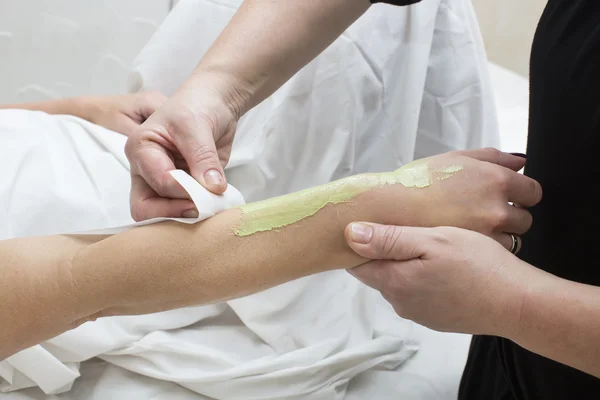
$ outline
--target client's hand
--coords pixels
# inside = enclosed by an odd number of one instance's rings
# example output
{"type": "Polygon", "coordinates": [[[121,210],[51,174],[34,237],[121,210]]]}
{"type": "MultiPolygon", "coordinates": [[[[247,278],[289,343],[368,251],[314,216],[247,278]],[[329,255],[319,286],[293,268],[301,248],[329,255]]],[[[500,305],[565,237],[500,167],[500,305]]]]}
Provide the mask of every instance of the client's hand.
{"type": "Polygon", "coordinates": [[[479,150],[452,152],[429,158],[428,162],[430,171],[451,166],[457,166],[463,168],[448,179],[436,180],[428,187],[414,192],[411,197],[410,206],[414,212],[402,225],[434,227],[439,226],[454,226],[473,230],[503,241],[511,240],[504,233],[520,235],[529,230],[533,219],[526,208],[533,206],[541,200],[542,190],[538,182],[517,172],[524,167],[525,159],[492,149],[477,149],[479,150]],[[511,206],[509,202],[516,203],[524,208],[511,206]]]}
{"type": "Polygon", "coordinates": [[[160,93],[156,92],[148,92],[119,96],[97,97],[84,98],[83,100],[87,106],[85,114],[86,119],[96,124],[128,136],[135,132],[139,127],[143,123],[166,101],[166,97],[160,93]]]}
{"type": "Polygon", "coordinates": [[[484,334],[511,337],[518,330],[521,306],[528,283],[534,281],[542,272],[516,258],[500,245],[489,238],[471,231],[454,228],[421,228],[386,226],[374,224],[358,224],[363,228],[357,228],[350,224],[346,231],[347,242],[357,254],[367,259],[376,259],[348,272],[363,282],[379,291],[393,306],[398,315],[415,321],[435,330],[475,334],[484,334]],[[355,232],[366,233],[357,236],[355,232]]]}
{"type": "Polygon", "coordinates": [[[132,182],[131,197],[131,207],[132,217],[138,221],[156,217],[193,217],[197,215],[197,211],[184,190],[170,175],[169,171],[177,168],[186,170],[203,186],[214,193],[219,194],[226,190],[227,184],[223,169],[229,159],[238,119],[242,112],[235,98],[240,89],[218,77],[208,79],[195,77],[187,83],[171,98],[129,138],[126,147],[126,153],[131,165],[132,182]]]}

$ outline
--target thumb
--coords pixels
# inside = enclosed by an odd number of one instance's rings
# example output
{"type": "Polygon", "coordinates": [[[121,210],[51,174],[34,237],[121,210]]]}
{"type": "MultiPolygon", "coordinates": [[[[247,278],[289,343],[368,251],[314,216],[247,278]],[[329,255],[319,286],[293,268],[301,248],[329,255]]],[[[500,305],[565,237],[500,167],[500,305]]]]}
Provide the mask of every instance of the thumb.
{"type": "Polygon", "coordinates": [[[175,143],[186,162],[190,170],[192,177],[208,190],[216,194],[223,194],[227,188],[227,184],[223,169],[219,158],[213,134],[213,128],[209,122],[204,118],[199,118],[189,131],[178,135],[173,135],[175,143]]]}
{"type": "Polygon", "coordinates": [[[426,240],[425,228],[404,227],[355,222],[348,225],[345,231],[345,234],[348,245],[360,256],[367,259],[404,261],[419,258],[425,255],[426,246],[424,244],[426,240]]]}

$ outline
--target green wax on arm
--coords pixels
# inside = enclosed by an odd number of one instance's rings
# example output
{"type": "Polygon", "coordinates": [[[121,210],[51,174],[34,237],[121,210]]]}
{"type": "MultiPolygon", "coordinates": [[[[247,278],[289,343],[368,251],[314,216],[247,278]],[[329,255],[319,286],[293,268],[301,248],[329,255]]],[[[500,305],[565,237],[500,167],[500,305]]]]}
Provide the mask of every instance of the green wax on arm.
{"type": "MultiPolygon", "coordinates": [[[[254,203],[241,206],[242,219],[239,225],[234,231],[237,236],[246,236],[287,226],[302,220],[315,214],[328,204],[335,204],[349,201],[360,194],[374,188],[392,184],[400,184],[409,188],[425,188],[431,185],[433,181],[432,173],[426,160],[420,160],[404,166],[396,171],[384,173],[361,174],[346,178],[323,185],[254,203]]],[[[451,166],[435,171],[438,179],[444,179],[463,169],[461,166],[451,166]]]]}

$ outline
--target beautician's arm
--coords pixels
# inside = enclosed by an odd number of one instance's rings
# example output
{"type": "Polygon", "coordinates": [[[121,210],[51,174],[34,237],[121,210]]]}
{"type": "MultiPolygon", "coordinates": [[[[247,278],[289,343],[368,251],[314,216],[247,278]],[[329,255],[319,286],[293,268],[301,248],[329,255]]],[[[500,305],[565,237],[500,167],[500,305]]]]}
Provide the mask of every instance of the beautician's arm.
{"type": "Polygon", "coordinates": [[[541,270],[517,258],[489,238],[472,231],[447,227],[429,228],[369,225],[370,234],[360,237],[348,234],[349,244],[360,256],[375,260],[351,271],[354,276],[382,293],[399,315],[433,329],[441,331],[504,337],[535,353],[593,375],[600,378],[600,288],[565,280],[541,270]]]}
{"type": "Polygon", "coordinates": [[[600,287],[581,284],[566,280],[541,272],[536,282],[532,285],[525,298],[521,312],[520,325],[511,339],[521,346],[531,351],[586,372],[600,378],[600,287]]]}
{"type": "MultiPolygon", "coordinates": [[[[365,0],[245,0],[220,35],[201,60],[196,70],[168,101],[129,138],[126,148],[126,154],[130,162],[132,179],[142,179],[144,185],[132,186],[131,201],[132,216],[136,221],[156,217],[179,217],[191,211],[192,203],[171,200],[185,198],[185,194],[168,172],[174,168],[173,158],[179,158],[186,163],[192,177],[213,193],[222,194],[227,185],[223,168],[229,160],[238,120],[243,115],[270,95],[327,47],[369,8],[371,1],[365,0]]],[[[394,0],[397,5],[412,4],[420,0],[394,0]]]]}
{"type": "Polygon", "coordinates": [[[222,77],[224,86],[223,93],[230,93],[230,83],[238,89],[232,95],[233,105],[237,112],[236,119],[277,90],[282,84],[325,49],[368,9],[371,4],[369,0],[336,0],[316,1],[294,0],[245,0],[224,30],[205,55],[187,85],[192,86],[201,85],[204,80],[209,79],[214,82],[213,76],[222,77]]]}

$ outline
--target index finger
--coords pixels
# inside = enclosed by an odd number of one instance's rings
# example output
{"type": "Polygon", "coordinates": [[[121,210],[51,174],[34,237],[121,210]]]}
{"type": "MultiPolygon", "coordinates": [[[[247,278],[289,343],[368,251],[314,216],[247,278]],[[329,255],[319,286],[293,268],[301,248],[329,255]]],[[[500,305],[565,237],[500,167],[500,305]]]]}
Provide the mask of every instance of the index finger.
{"type": "Polygon", "coordinates": [[[157,195],[141,176],[133,174],[131,184],[132,182],[130,197],[131,216],[136,221],[142,221],[154,218],[163,217],[175,218],[182,217],[196,217],[195,205],[191,200],[183,199],[175,199],[163,198],[157,195]]]}
{"type": "Polygon", "coordinates": [[[177,122],[171,124],[173,140],[189,167],[191,176],[197,180],[203,187],[215,194],[221,194],[225,192],[227,188],[227,183],[223,168],[220,161],[213,133],[215,128],[209,119],[201,114],[197,116],[193,113],[189,113],[179,110],[185,118],[180,118],[177,122]]]}
{"type": "Polygon", "coordinates": [[[494,148],[484,148],[472,150],[458,151],[456,153],[470,158],[502,166],[516,172],[521,170],[525,165],[526,159],[522,157],[503,152],[494,148]]]}
{"type": "Polygon", "coordinates": [[[188,199],[188,194],[172,176],[169,172],[176,169],[175,163],[169,156],[166,150],[160,145],[153,143],[148,143],[138,150],[139,154],[134,160],[136,169],[139,174],[148,184],[155,193],[162,197],[174,199],[188,199]]]}

